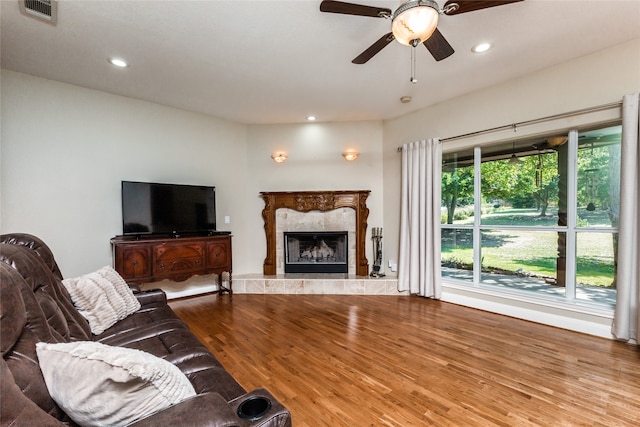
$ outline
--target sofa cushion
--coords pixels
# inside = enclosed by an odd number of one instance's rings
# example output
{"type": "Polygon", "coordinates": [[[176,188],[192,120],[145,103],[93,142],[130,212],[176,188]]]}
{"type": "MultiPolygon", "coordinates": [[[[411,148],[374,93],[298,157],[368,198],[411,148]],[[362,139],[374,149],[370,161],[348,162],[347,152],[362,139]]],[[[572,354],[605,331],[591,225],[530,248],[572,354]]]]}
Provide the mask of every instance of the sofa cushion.
{"type": "Polygon", "coordinates": [[[7,234],[0,235],[0,242],[24,247],[29,249],[41,259],[41,260],[54,275],[57,279],[62,280],[62,274],[49,247],[39,238],[31,234],[19,233],[11,233],[7,234]]]}
{"type": "MultiPolygon", "coordinates": [[[[30,286],[18,271],[3,262],[0,262],[1,291],[0,296],[0,317],[2,324],[0,338],[2,350],[3,362],[11,373],[11,377],[4,374],[0,376],[3,386],[3,390],[9,387],[16,391],[20,390],[22,397],[10,399],[4,394],[0,392],[0,402],[3,408],[0,414],[5,420],[5,409],[7,405],[11,406],[12,401],[20,401],[24,398],[33,402],[44,413],[61,420],[68,420],[64,412],[51,397],[48,391],[43,377],[38,365],[35,344],[42,341],[53,342],[61,342],[63,338],[49,326],[48,320],[30,286]],[[12,383],[16,386],[7,386],[6,382],[12,383]]],[[[42,425],[35,421],[30,425],[42,425]]],[[[1,247],[8,246],[0,243],[0,254],[1,247]]],[[[1,422],[3,426],[8,424],[1,422]]]]}
{"type": "Polygon", "coordinates": [[[95,272],[75,278],[62,280],[62,282],[78,310],[88,321],[93,334],[100,334],[120,320],[139,310],[140,304],[123,278],[111,266],[106,266],[95,272]]]}
{"type": "Polygon", "coordinates": [[[27,286],[25,290],[35,297],[48,322],[50,328],[66,341],[77,340],[81,341],[90,339],[91,333],[88,322],[75,308],[69,294],[60,281],[53,274],[36,253],[28,247],[10,244],[0,243],[0,261],[19,273],[26,282],[27,286]]]}
{"type": "Polygon", "coordinates": [[[39,361],[48,389],[52,397],[77,424],[90,426],[99,425],[119,426],[127,424],[155,413],[195,395],[192,385],[177,367],[166,361],[139,350],[109,346],[95,342],[74,342],[56,344],[38,343],[36,347],[39,361]]]}
{"type": "Polygon", "coordinates": [[[3,281],[3,285],[0,289],[0,318],[1,322],[0,331],[0,351],[3,357],[13,348],[18,339],[22,334],[27,322],[27,317],[25,305],[22,298],[20,290],[22,279],[17,272],[12,270],[5,265],[0,263],[0,274],[3,281]]]}
{"type": "Polygon", "coordinates": [[[16,383],[11,370],[3,358],[0,361],[0,425],[5,426],[33,426],[46,427],[53,426],[58,427],[65,426],[60,421],[45,412],[35,403],[22,393],[22,391],[16,383]]]}

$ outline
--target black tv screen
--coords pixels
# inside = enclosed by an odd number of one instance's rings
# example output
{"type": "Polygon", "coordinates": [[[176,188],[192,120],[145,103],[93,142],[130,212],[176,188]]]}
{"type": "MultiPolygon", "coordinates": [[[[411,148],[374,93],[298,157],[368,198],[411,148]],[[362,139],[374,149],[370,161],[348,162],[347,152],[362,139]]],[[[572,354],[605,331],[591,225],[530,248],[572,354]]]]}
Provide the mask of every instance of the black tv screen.
{"type": "Polygon", "coordinates": [[[123,235],[160,234],[170,234],[175,235],[193,233],[207,234],[216,231],[216,216],[215,187],[187,185],[122,181],[122,205],[123,235]]]}

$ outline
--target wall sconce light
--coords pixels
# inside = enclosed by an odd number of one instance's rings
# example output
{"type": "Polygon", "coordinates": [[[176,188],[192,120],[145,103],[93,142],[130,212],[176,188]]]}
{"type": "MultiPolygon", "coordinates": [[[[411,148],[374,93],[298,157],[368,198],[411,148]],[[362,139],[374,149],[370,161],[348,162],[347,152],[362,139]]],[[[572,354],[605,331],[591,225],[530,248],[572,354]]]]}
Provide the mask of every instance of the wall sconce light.
{"type": "Polygon", "coordinates": [[[277,163],[281,163],[285,162],[287,158],[287,154],[283,152],[278,152],[280,153],[276,153],[272,154],[271,158],[277,163]]]}
{"type": "Polygon", "coordinates": [[[342,153],[342,157],[343,156],[345,160],[350,161],[350,162],[356,160],[360,153],[354,150],[350,150],[342,153]]]}

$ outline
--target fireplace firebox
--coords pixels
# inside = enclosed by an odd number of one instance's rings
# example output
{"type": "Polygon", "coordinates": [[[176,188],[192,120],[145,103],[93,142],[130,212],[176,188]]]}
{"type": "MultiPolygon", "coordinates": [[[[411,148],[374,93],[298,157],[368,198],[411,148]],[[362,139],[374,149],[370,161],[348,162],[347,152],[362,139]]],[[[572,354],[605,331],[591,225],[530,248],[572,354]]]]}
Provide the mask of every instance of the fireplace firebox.
{"type": "Polygon", "coordinates": [[[284,273],[348,273],[348,233],[344,231],[323,231],[321,232],[284,232],[284,273]]]}

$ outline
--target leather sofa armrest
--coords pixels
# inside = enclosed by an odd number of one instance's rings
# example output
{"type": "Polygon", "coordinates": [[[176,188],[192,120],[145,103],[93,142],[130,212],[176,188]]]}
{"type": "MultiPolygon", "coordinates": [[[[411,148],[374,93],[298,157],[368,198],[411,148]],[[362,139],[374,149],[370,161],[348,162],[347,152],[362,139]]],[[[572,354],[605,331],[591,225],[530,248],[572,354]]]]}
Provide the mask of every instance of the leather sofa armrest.
{"type": "Polygon", "coordinates": [[[259,388],[243,395],[229,402],[229,405],[232,407],[240,426],[265,427],[292,427],[291,414],[269,391],[263,388],[259,388]],[[255,399],[266,399],[269,403],[269,409],[264,415],[257,419],[245,419],[240,417],[239,414],[242,410],[242,406],[245,402],[255,399]]]}
{"type": "Polygon", "coordinates": [[[141,305],[159,302],[160,303],[167,303],[167,298],[165,292],[159,289],[150,290],[138,292],[134,292],[134,296],[137,298],[141,305]]]}
{"type": "Polygon", "coordinates": [[[154,427],[160,425],[188,425],[194,427],[226,427],[230,426],[247,427],[291,427],[291,417],[289,412],[267,391],[263,389],[258,389],[253,391],[228,402],[218,393],[206,393],[198,395],[170,407],[130,425],[134,427],[154,427]],[[243,402],[252,397],[265,397],[271,401],[271,406],[265,415],[255,420],[241,418],[238,414],[238,408],[243,402]]]}
{"type": "Polygon", "coordinates": [[[162,411],[131,424],[131,426],[140,427],[174,426],[186,425],[197,427],[212,427],[236,425],[238,419],[233,410],[222,396],[216,393],[204,393],[185,400],[162,411]]]}

